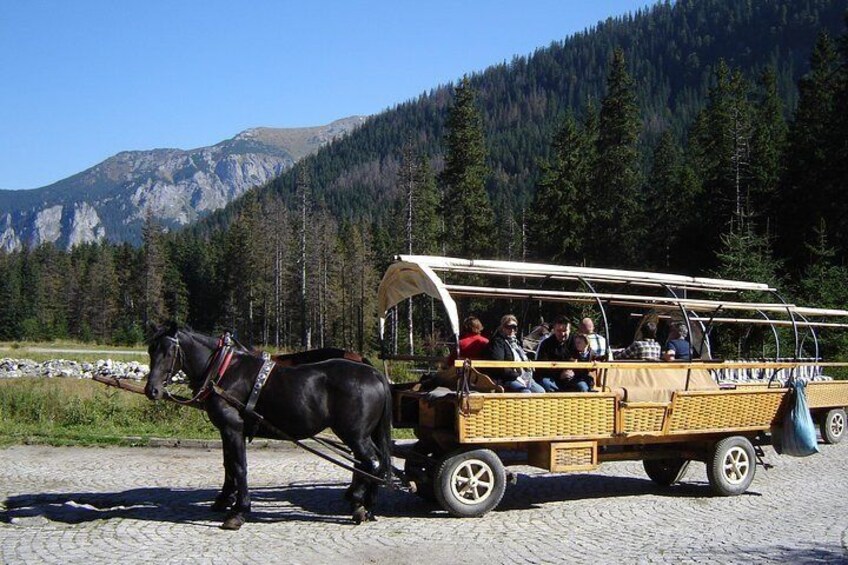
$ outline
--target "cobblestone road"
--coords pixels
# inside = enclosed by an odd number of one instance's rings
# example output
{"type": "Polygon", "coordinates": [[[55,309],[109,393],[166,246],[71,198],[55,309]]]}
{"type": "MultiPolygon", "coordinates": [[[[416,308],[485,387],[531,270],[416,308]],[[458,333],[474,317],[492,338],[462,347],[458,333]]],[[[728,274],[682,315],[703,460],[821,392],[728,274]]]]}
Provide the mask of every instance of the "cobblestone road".
{"type": "Polygon", "coordinates": [[[456,519],[430,508],[412,494],[382,491],[378,506],[379,522],[353,526],[342,498],[347,473],[309,454],[291,449],[251,449],[249,456],[254,511],[249,523],[237,533],[219,530],[220,516],[208,510],[222,476],[220,451],[203,449],[11,447],[0,452],[0,563],[134,563],[143,562],[238,563],[366,563],[389,564],[454,563],[776,563],[848,563],[848,445],[822,446],[823,454],[804,459],[781,457],[766,449],[767,458],[776,468],[759,472],[747,494],[732,498],[710,497],[703,464],[692,463],[683,484],[665,490],[648,481],[639,463],[609,463],[594,472],[556,476],[521,467],[518,484],[509,487],[500,508],[479,519],[456,519]]]}

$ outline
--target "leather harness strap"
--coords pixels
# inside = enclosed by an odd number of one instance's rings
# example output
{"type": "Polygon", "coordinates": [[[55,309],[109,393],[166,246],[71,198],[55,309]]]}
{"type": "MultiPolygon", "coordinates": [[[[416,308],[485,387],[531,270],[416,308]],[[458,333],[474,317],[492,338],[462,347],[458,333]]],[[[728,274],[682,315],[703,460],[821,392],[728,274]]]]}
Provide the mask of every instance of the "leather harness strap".
{"type": "Polygon", "coordinates": [[[244,409],[245,414],[249,416],[253,416],[255,412],[255,407],[262,389],[275,365],[275,363],[267,352],[263,352],[262,355],[264,362],[257,376],[249,398],[244,409]]]}

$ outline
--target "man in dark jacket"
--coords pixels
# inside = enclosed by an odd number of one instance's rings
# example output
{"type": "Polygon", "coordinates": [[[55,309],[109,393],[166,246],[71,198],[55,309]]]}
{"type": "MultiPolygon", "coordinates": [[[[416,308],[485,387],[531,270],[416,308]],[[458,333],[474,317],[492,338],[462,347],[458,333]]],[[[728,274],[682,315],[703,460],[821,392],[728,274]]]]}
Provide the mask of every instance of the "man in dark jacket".
{"type": "MultiPolygon", "coordinates": [[[[572,357],[570,343],[570,323],[566,316],[560,316],[555,319],[552,332],[541,342],[537,351],[536,361],[569,361],[572,357]]],[[[561,383],[568,380],[575,375],[572,370],[546,369],[539,369],[538,374],[542,387],[548,392],[559,392],[562,388],[561,383]]]]}

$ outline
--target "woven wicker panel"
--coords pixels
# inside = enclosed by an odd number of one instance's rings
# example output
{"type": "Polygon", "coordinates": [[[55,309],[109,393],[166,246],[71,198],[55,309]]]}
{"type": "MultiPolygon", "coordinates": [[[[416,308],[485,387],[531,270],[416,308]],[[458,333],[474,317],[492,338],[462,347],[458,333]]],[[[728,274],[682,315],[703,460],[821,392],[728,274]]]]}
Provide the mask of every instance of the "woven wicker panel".
{"type": "Polygon", "coordinates": [[[589,467],[596,463],[593,459],[594,451],[591,446],[583,446],[581,447],[562,447],[554,448],[554,461],[551,470],[555,472],[564,470],[575,467],[589,467]]]}
{"type": "Polygon", "coordinates": [[[712,430],[759,429],[767,429],[776,420],[787,389],[765,389],[750,391],[728,391],[713,393],[677,393],[673,401],[669,418],[668,433],[673,434],[712,430]]]}
{"type": "Polygon", "coordinates": [[[622,423],[622,431],[629,434],[638,433],[649,433],[653,432],[657,433],[662,431],[662,426],[667,406],[661,405],[639,406],[635,404],[626,405],[621,407],[622,423]]]}
{"type": "Polygon", "coordinates": [[[575,437],[609,437],[614,433],[615,407],[615,397],[595,394],[551,395],[512,395],[502,394],[498,395],[487,395],[481,409],[475,413],[459,414],[459,434],[462,442],[479,442],[493,440],[553,439],[575,437]]]}
{"type": "Polygon", "coordinates": [[[807,385],[806,390],[807,401],[810,408],[837,407],[843,407],[848,406],[848,381],[836,381],[832,382],[812,382],[807,385]]]}

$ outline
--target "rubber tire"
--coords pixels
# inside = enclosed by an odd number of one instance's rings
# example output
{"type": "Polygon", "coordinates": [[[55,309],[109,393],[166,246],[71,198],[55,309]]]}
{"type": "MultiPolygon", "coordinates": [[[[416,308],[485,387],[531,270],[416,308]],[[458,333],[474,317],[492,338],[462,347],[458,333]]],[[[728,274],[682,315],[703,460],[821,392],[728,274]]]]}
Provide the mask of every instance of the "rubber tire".
{"type": "Polygon", "coordinates": [[[742,436],[731,436],[718,441],[713,447],[706,463],[706,467],[709,483],[714,493],[719,496],[733,496],[742,494],[747,490],[754,478],[756,467],[756,457],[753,445],[748,439],[742,436]]]}
{"type": "Polygon", "coordinates": [[[670,486],[681,480],[688,466],[689,461],[681,458],[667,458],[665,459],[647,459],[643,460],[643,466],[646,473],[651,480],[655,483],[662,486],[670,486]]]}
{"type": "Polygon", "coordinates": [[[836,408],[830,410],[824,414],[820,420],[820,430],[823,441],[828,444],[836,444],[840,442],[845,438],[846,432],[846,424],[848,421],[846,418],[846,411],[842,408],[836,408]]]}
{"type": "Polygon", "coordinates": [[[478,449],[470,451],[455,452],[444,459],[437,470],[435,478],[435,496],[441,507],[453,516],[462,518],[479,517],[494,509],[500,502],[506,489],[506,471],[499,457],[490,449],[478,449]],[[484,484],[483,489],[468,490],[469,478],[481,481],[477,485],[484,484]],[[463,489],[469,496],[463,496],[463,489]]]}

